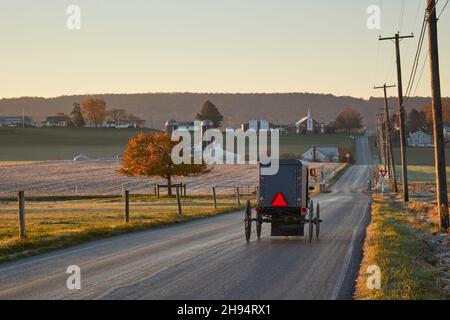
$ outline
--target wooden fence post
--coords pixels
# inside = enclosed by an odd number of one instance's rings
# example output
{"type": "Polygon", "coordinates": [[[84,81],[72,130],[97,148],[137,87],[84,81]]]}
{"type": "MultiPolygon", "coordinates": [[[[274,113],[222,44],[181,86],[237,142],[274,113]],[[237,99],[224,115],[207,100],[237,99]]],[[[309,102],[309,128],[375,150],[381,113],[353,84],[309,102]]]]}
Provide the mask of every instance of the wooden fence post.
{"type": "Polygon", "coordinates": [[[19,191],[18,196],[18,200],[19,212],[18,210],[19,216],[19,235],[21,239],[25,239],[27,237],[26,232],[25,210],[25,192],[23,191],[19,191]]]}
{"type": "Polygon", "coordinates": [[[129,190],[125,190],[124,195],[125,200],[124,215],[124,221],[125,223],[129,223],[129,190]]]}
{"type": "Polygon", "coordinates": [[[238,187],[236,187],[236,193],[237,205],[240,206],[240,188],[238,187]]]}
{"type": "Polygon", "coordinates": [[[187,195],[187,187],[185,183],[183,188],[184,190],[184,197],[188,196],[187,195]]]}
{"type": "Polygon", "coordinates": [[[176,187],[176,194],[178,209],[178,214],[181,215],[182,215],[181,196],[180,198],[180,187],[176,187]]]}
{"type": "Polygon", "coordinates": [[[159,184],[157,184],[156,187],[157,193],[157,197],[160,198],[160,191],[159,184]]]}
{"type": "Polygon", "coordinates": [[[216,192],[216,188],[215,186],[211,189],[213,190],[213,194],[214,208],[217,209],[217,205],[216,192]]]}

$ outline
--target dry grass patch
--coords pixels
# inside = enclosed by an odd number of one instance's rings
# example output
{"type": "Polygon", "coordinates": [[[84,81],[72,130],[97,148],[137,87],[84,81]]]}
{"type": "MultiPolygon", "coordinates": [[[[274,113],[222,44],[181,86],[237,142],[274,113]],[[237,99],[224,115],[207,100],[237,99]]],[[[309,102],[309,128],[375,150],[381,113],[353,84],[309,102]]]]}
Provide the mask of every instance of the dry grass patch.
{"type": "MultiPolygon", "coordinates": [[[[414,214],[388,196],[375,195],[372,207],[372,221],[367,231],[367,235],[364,247],[364,257],[357,282],[355,298],[362,300],[407,300],[430,299],[440,299],[445,298],[441,289],[443,285],[440,278],[438,269],[427,261],[431,254],[430,249],[421,235],[410,222],[414,214]],[[368,276],[367,268],[375,264],[381,268],[381,290],[370,290],[367,285],[368,276]]],[[[419,204],[413,203],[412,207],[418,210],[424,209],[419,204]]]]}
{"type": "Polygon", "coordinates": [[[415,228],[428,231],[429,229],[434,233],[439,232],[439,217],[436,204],[431,201],[413,201],[408,204],[408,209],[413,215],[409,220],[410,222],[415,228]]]}
{"type": "Polygon", "coordinates": [[[107,199],[103,198],[94,199],[47,201],[26,201],[27,240],[20,240],[17,236],[19,232],[17,213],[17,203],[10,201],[1,201],[0,212],[0,262],[14,259],[25,256],[38,254],[47,251],[99,238],[183,222],[198,218],[207,217],[238,210],[235,198],[222,196],[218,200],[218,209],[214,209],[211,197],[188,197],[183,199],[183,214],[178,216],[178,207],[174,198],[165,198],[159,199],[155,197],[137,196],[131,198],[130,207],[130,224],[123,223],[123,202],[120,197],[107,199]]]}
{"type": "Polygon", "coordinates": [[[43,161],[0,161],[0,167],[15,166],[28,165],[32,165],[41,163],[43,161]]]}

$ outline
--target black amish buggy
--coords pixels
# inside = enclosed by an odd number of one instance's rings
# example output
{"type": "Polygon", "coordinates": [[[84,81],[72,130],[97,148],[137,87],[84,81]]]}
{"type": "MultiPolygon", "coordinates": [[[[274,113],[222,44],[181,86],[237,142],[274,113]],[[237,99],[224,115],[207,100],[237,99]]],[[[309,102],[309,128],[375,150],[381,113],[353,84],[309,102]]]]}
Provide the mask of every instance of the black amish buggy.
{"type": "Polygon", "coordinates": [[[257,198],[256,214],[256,218],[252,218],[252,211],[250,201],[247,201],[245,212],[245,234],[247,241],[250,241],[252,221],[256,222],[257,239],[261,238],[262,223],[271,223],[271,236],[304,236],[304,228],[307,223],[309,227],[309,240],[311,243],[314,232],[314,225],[316,232],[316,238],[319,239],[320,225],[320,207],[318,203],[314,211],[314,202],[310,199],[309,192],[315,188],[309,183],[310,173],[307,166],[298,160],[280,160],[278,173],[274,175],[261,175],[261,169],[267,166],[260,163],[259,174],[259,186],[257,198]]]}

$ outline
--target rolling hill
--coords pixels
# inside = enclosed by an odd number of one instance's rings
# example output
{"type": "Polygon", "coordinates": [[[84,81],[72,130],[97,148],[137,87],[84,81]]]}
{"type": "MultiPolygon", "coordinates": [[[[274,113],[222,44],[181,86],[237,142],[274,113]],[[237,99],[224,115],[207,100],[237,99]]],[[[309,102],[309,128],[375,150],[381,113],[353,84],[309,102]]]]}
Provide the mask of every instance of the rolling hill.
{"type": "MultiPolygon", "coordinates": [[[[180,121],[187,121],[192,120],[203,104],[208,99],[215,103],[224,116],[223,126],[231,127],[238,127],[241,123],[254,119],[266,119],[275,124],[285,124],[292,123],[306,114],[309,107],[315,119],[329,123],[343,110],[348,107],[355,109],[363,115],[368,127],[373,127],[375,122],[375,116],[383,105],[383,99],[377,98],[371,98],[367,100],[346,96],[334,96],[330,94],[295,93],[277,94],[231,94],[219,93],[215,94],[201,93],[150,93],[146,94],[100,94],[94,96],[105,100],[110,108],[121,108],[140,116],[146,120],[146,126],[161,129],[166,121],[172,117],[180,121]]],[[[53,115],[58,112],[69,113],[74,102],[79,102],[89,96],[83,95],[75,95],[52,98],[26,97],[0,100],[0,116],[13,115],[21,115],[23,110],[36,121],[43,121],[47,115],[53,115]]],[[[430,102],[429,98],[416,97],[409,100],[407,108],[421,108],[430,102]]],[[[391,108],[393,112],[397,109],[397,98],[390,98],[391,108]]]]}

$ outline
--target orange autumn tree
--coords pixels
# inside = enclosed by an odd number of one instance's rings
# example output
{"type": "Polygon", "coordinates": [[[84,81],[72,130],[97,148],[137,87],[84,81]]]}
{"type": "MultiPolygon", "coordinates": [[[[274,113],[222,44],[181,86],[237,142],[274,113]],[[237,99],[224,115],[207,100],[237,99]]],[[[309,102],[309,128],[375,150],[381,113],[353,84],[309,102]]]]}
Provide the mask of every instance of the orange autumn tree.
{"type": "Polygon", "coordinates": [[[168,187],[169,196],[172,196],[172,191],[173,177],[182,176],[188,176],[196,174],[202,174],[208,172],[206,165],[190,164],[183,164],[177,165],[173,164],[171,157],[172,149],[178,142],[171,141],[171,137],[166,133],[156,133],[146,134],[140,133],[137,137],[131,138],[126,148],[122,167],[118,173],[128,176],[160,177],[166,179],[168,187]]]}
{"type": "Polygon", "coordinates": [[[351,134],[352,130],[362,129],[363,125],[363,119],[360,113],[350,108],[347,108],[339,114],[335,121],[335,127],[338,129],[344,130],[348,130],[348,134],[351,134]]]}
{"type": "Polygon", "coordinates": [[[106,102],[100,99],[92,98],[84,100],[81,104],[81,108],[82,114],[85,120],[93,124],[96,128],[104,122],[107,115],[106,107],[106,102]]]}

